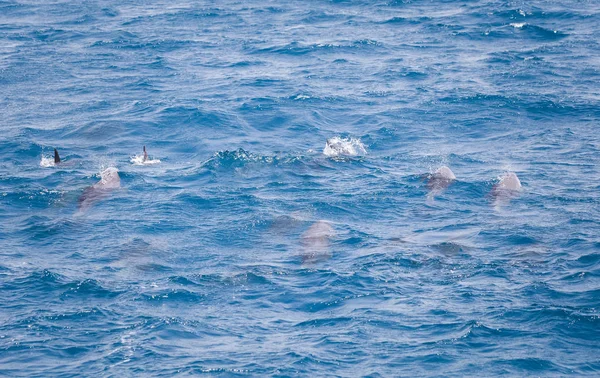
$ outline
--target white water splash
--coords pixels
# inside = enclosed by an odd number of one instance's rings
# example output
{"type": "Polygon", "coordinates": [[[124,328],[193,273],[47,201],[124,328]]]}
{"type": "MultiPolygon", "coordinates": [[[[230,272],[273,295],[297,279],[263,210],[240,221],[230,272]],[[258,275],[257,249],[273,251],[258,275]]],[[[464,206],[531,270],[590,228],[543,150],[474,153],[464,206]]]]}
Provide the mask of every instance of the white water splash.
{"type": "Polygon", "coordinates": [[[528,24],[524,23],[512,23],[509,25],[515,27],[513,28],[518,28],[518,29],[522,28],[526,25],[528,24]]]}
{"type": "Polygon", "coordinates": [[[341,138],[336,136],[327,140],[326,145],[323,151],[323,154],[330,157],[345,156],[361,156],[367,154],[366,148],[360,140],[356,138],[341,138]]]}
{"type": "Polygon", "coordinates": [[[131,157],[130,162],[134,165],[152,165],[161,163],[161,160],[157,159],[150,159],[144,160],[144,156],[142,155],[138,155],[131,157]]]}
{"type": "Polygon", "coordinates": [[[40,166],[45,168],[50,167],[55,167],[54,158],[53,156],[48,157],[43,155],[41,157],[40,166]]]}

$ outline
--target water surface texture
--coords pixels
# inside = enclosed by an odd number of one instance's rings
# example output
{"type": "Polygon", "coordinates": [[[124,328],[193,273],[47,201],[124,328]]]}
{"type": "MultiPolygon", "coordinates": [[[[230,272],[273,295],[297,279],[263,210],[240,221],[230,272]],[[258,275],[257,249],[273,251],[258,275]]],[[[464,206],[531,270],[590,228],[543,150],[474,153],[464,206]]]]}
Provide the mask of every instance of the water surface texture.
{"type": "Polygon", "coordinates": [[[555,376],[600,374],[600,85],[600,7],[597,1],[218,1],[50,1],[0,0],[0,375],[30,377],[67,376],[161,376],[199,374],[230,376],[555,376]],[[457,180],[431,192],[426,176],[444,165],[452,168],[457,180]],[[515,171],[524,188],[498,197],[494,188],[501,174],[515,171]],[[120,185],[99,185],[101,171],[110,166],[119,169],[120,185]],[[63,162],[55,166],[50,156],[57,147],[63,162]],[[140,158],[145,144],[151,161],[140,158]]]}

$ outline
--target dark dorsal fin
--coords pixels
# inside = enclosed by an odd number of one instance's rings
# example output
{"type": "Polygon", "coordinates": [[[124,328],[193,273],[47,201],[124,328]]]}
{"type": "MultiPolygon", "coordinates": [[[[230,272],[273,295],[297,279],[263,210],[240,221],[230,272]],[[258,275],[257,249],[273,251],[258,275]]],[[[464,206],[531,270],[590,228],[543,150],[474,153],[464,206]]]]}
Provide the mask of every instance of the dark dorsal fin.
{"type": "Polygon", "coordinates": [[[148,159],[148,155],[147,154],[145,144],[143,147],[144,156],[143,160],[146,161],[148,159]]]}
{"type": "Polygon", "coordinates": [[[54,152],[54,163],[56,164],[61,162],[61,160],[58,153],[57,149],[55,147],[54,152]]]}

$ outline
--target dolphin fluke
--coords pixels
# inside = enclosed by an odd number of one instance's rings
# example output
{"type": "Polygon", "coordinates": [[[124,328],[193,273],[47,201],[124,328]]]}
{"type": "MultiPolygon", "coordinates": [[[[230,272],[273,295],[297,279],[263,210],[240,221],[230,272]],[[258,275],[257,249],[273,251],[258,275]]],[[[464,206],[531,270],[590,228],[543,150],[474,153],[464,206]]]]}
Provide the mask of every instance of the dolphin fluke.
{"type": "Polygon", "coordinates": [[[58,153],[57,149],[55,147],[54,152],[54,163],[57,164],[61,162],[61,160],[58,153]]]}
{"type": "Polygon", "coordinates": [[[148,159],[148,153],[147,155],[145,144],[143,147],[144,158],[143,156],[143,161],[147,161],[148,159]]]}

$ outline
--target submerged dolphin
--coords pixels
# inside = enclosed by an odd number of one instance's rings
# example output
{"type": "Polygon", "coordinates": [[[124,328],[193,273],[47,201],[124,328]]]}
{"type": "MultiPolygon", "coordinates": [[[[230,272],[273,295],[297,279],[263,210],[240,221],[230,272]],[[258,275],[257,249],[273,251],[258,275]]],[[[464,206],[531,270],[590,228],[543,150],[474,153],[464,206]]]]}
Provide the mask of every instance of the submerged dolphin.
{"type": "Polygon", "coordinates": [[[497,208],[498,206],[508,204],[513,197],[517,196],[522,189],[521,183],[517,175],[513,172],[507,172],[501,176],[499,182],[492,187],[491,195],[494,200],[494,204],[497,208]]]}
{"type": "Polygon", "coordinates": [[[101,172],[101,180],[97,183],[85,189],[78,201],[78,206],[80,210],[86,209],[99,200],[107,196],[111,190],[120,187],[120,179],[117,168],[113,167],[109,167],[101,172]]]}
{"type": "Polygon", "coordinates": [[[331,256],[330,250],[329,249],[331,240],[335,235],[335,231],[329,222],[323,220],[319,220],[310,226],[301,236],[301,243],[304,249],[302,259],[304,263],[317,262],[317,261],[326,259],[331,256]]]}
{"type": "Polygon", "coordinates": [[[441,166],[432,174],[428,176],[427,181],[427,185],[429,192],[427,196],[428,200],[432,200],[437,195],[441,194],[452,182],[456,180],[456,176],[454,174],[451,169],[446,166],[441,166]]]}
{"type": "Polygon", "coordinates": [[[55,165],[60,163],[61,161],[61,160],[58,153],[57,149],[55,147],[54,152],[54,161],[55,165]]]}
{"type": "Polygon", "coordinates": [[[146,162],[148,159],[148,153],[147,155],[145,144],[143,147],[143,162],[146,162]]]}

